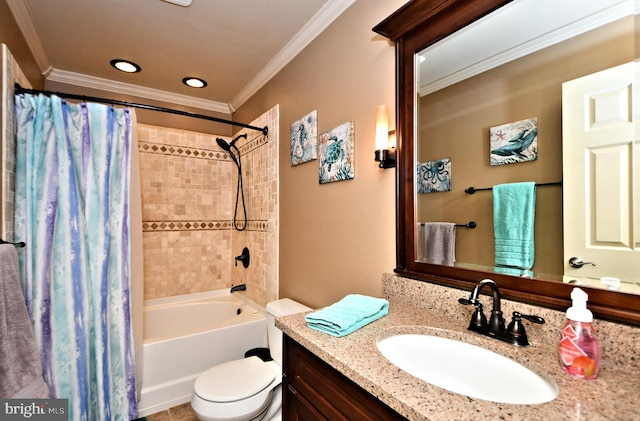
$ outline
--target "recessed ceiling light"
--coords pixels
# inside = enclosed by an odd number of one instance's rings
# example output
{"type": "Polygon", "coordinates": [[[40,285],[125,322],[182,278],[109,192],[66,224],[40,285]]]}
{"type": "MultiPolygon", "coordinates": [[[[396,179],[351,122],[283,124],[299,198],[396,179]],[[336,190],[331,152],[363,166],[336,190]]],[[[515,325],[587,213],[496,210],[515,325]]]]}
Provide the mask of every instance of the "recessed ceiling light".
{"type": "Polygon", "coordinates": [[[115,59],[110,61],[110,64],[115,68],[121,71],[129,73],[135,73],[141,71],[141,67],[134,63],[133,62],[121,59],[115,59]]]}
{"type": "Polygon", "coordinates": [[[184,84],[190,87],[195,88],[203,88],[207,86],[207,82],[204,80],[199,78],[193,77],[186,77],[182,80],[183,84],[184,84]]]}

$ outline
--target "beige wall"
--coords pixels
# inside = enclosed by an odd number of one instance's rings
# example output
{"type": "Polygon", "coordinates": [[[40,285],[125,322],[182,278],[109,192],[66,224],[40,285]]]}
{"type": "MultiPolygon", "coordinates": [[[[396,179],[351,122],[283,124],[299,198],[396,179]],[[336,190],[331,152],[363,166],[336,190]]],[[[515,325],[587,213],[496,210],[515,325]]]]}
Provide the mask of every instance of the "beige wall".
{"type": "Polygon", "coordinates": [[[0,42],[6,45],[27,78],[32,88],[42,89],[44,80],[36,63],[18,26],[15,21],[6,1],[0,1],[0,42]]]}
{"type": "Polygon", "coordinates": [[[236,121],[248,121],[276,104],[280,105],[280,245],[279,268],[280,296],[292,298],[314,307],[329,305],[350,292],[381,296],[381,275],[395,268],[395,170],[380,170],[374,160],[374,125],[376,105],[389,104],[391,116],[395,113],[395,77],[394,46],[370,29],[407,1],[403,0],[362,0],[356,2],[326,30],[234,114],[236,121]],[[319,185],[318,180],[318,160],[290,167],[290,125],[314,109],[318,111],[318,134],[348,121],[355,121],[355,179],[319,185]]]}

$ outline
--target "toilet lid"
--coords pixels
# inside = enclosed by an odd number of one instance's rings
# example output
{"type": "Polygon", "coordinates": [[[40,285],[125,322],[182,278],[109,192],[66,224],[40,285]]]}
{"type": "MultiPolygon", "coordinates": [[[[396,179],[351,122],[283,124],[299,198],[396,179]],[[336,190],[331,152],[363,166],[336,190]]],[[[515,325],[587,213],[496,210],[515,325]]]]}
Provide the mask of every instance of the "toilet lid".
{"type": "Polygon", "coordinates": [[[274,371],[258,357],[254,356],[246,358],[227,362],[215,366],[206,371],[197,378],[194,387],[195,393],[203,399],[215,402],[232,402],[246,398],[260,392],[272,382],[275,378],[274,371]]]}

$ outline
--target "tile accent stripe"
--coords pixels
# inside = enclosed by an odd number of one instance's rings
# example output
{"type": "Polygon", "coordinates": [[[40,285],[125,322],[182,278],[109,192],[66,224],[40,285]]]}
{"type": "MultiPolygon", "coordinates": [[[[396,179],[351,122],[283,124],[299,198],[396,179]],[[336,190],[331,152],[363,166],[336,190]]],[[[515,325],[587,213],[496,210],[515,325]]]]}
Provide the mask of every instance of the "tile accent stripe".
{"type": "Polygon", "coordinates": [[[266,145],[269,141],[269,136],[260,135],[250,139],[245,143],[238,147],[241,153],[241,156],[246,154],[262,146],[266,145]]]}
{"type": "MultiPolygon", "coordinates": [[[[233,229],[233,225],[232,221],[143,221],[143,232],[159,232],[182,231],[224,231],[233,229]]],[[[269,222],[265,220],[251,220],[247,222],[246,231],[268,232],[269,222]]]]}
{"type": "Polygon", "coordinates": [[[185,157],[216,160],[226,161],[230,161],[228,154],[222,151],[173,145],[169,145],[150,142],[139,141],[139,153],[149,153],[185,157]]]}
{"type": "MultiPolygon", "coordinates": [[[[140,153],[150,153],[174,156],[208,159],[227,161],[231,161],[229,155],[225,152],[218,149],[212,150],[208,149],[188,147],[175,145],[170,145],[145,141],[139,141],[138,149],[140,153]]],[[[260,135],[251,139],[247,142],[239,146],[240,154],[244,155],[262,146],[266,145],[269,141],[268,136],[260,135]]]]}

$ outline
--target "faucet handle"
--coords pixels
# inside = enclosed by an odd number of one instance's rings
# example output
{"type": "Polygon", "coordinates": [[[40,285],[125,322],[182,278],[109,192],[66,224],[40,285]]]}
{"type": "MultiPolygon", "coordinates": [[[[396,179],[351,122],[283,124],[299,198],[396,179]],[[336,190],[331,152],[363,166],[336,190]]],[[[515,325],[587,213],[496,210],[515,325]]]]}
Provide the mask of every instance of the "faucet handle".
{"type": "Polygon", "coordinates": [[[488,325],[487,319],[483,311],[483,305],[478,301],[474,304],[476,309],[472,317],[470,324],[469,329],[477,331],[486,329],[488,325]]]}
{"type": "Polygon", "coordinates": [[[516,313],[520,314],[520,317],[537,324],[543,324],[545,323],[545,319],[539,316],[533,315],[524,315],[517,312],[514,312],[514,318],[516,313]]]}
{"type": "Polygon", "coordinates": [[[514,310],[512,320],[509,324],[506,331],[509,336],[512,340],[512,343],[519,346],[528,346],[529,344],[526,332],[524,325],[521,320],[523,318],[537,324],[542,324],[546,322],[542,317],[533,315],[524,315],[514,310]]]}
{"type": "Polygon", "coordinates": [[[250,253],[248,248],[244,247],[241,255],[235,257],[235,266],[239,265],[238,264],[238,261],[241,261],[245,269],[249,266],[250,262],[250,253]]]}
{"type": "Polygon", "coordinates": [[[460,304],[467,305],[473,305],[475,304],[472,300],[464,298],[459,298],[458,301],[460,304]]]}
{"type": "Polygon", "coordinates": [[[483,305],[479,300],[475,300],[463,298],[459,298],[458,301],[460,304],[467,305],[474,305],[476,309],[472,316],[469,328],[471,330],[477,331],[481,331],[485,330],[488,325],[487,319],[483,311],[483,305]]]}
{"type": "Polygon", "coordinates": [[[528,346],[529,344],[525,328],[522,322],[522,314],[514,310],[512,320],[509,324],[506,331],[508,336],[512,339],[512,343],[516,345],[523,346],[528,346]]]}

